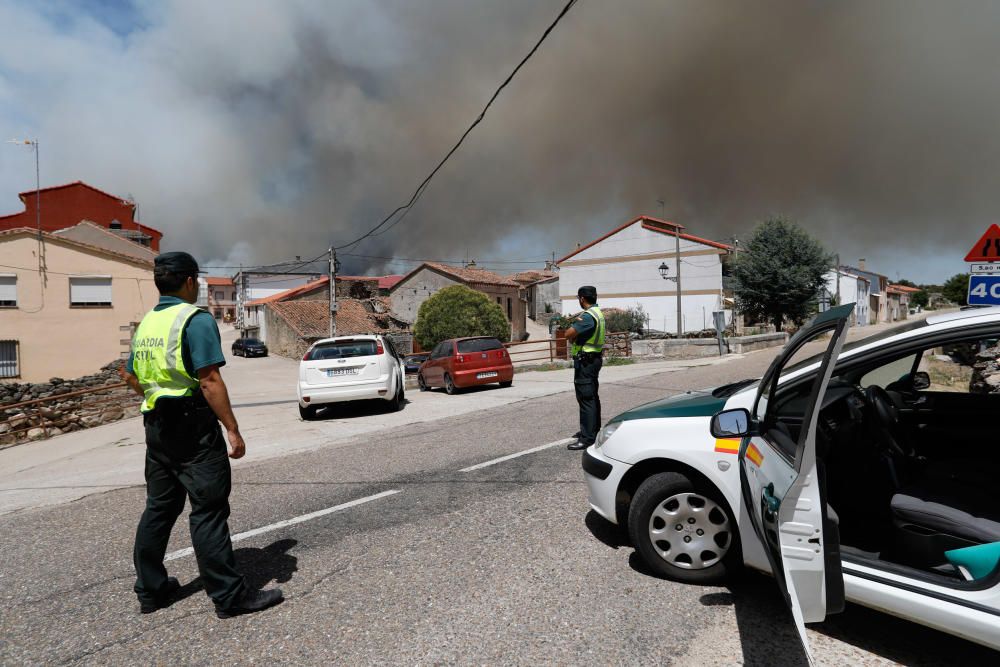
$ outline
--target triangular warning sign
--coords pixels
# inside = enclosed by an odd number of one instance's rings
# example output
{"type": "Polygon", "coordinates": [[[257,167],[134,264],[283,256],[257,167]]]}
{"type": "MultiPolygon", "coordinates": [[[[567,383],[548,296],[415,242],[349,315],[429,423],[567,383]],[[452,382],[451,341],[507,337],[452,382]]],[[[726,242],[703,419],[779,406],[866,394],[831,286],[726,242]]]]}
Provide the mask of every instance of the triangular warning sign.
{"type": "Polygon", "coordinates": [[[1000,262],[1000,227],[996,224],[992,224],[984,234],[968,253],[965,258],[965,262],[1000,262]]]}

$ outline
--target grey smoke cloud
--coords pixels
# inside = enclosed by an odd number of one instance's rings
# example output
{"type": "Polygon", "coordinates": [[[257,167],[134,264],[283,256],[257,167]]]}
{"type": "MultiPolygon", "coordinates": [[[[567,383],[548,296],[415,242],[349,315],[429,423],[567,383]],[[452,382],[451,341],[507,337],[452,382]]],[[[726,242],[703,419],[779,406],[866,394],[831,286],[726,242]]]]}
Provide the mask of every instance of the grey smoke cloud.
{"type": "MultiPolygon", "coordinates": [[[[401,224],[357,249],[362,254],[441,258],[537,258],[566,252],[638,213],[658,214],[657,198],[665,199],[667,216],[710,238],[745,236],[755,221],[776,213],[794,217],[847,261],[861,256],[887,274],[932,281],[961,270],[964,251],[996,217],[1000,163],[1000,42],[994,38],[1000,6],[991,2],[669,2],[580,0],[401,224]]],[[[314,256],[330,243],[351,240],[401,202],[454,141],[564,3],[556,1],[314,2],[136,2],[130,30],[71,4],[0,5],[0,127],[13,136],[26,132],[42,139],[43,181],[50,183],[81,179],[138,199],[143,220],[166,231],[169,247],[195,248],[202,259],[235,264],[314,256]]],[[[31,158],[10,146],[0,156],[0,209],[17,211],[16,191],[34,187],[31,158]]],[[[347,271],[403,270],[409,265],[345,258],[347,271]]]]}

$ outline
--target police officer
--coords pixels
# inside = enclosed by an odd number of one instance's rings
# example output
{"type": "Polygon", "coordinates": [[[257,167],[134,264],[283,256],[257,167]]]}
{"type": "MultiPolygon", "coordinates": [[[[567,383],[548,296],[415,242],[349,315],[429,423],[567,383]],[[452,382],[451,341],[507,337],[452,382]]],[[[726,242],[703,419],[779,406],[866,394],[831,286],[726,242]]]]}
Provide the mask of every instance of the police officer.
{"type": "Polygon", "coordinates": [[[228,458],[242,458],[246,450],[219,369],[225,363],[219,331],[212,316],[193,305],[198,295],[198,266],[194,258],[184,251],[159,254],[154,263],[154,281],[161,296],[158,305],[144,317],[134,336],[124,378],[141,396],[147,446],[145,468],[147,503],[136,532],[134,561],[137,577],[134,588],[143,614],[171,605],[180,583],[167,575],[163,560],[171,530],[184,506],[186,496],[190,501],[190,533],[202,581],[220,619],[260,610],[282,601],[281,589],[250,591],[236,567],[228,526],[231,471],[228,458]],[[228,451],[220,426],[220,420],[228,435],[228,451]]]}
{"type": "Polygon", "coordinates": [[[572,354],[574,362],[574,384],[580,415],[580,430],[575,436],[576,440],[566,447],[571,450],[584,449],[595,442],[601,422],[601,405],[599,395],[599,375],[603,362],[602,358],[605,339],[605,319],[597,303],[597,289],[592,286],[583,286],[578,289],[578,298],[580,306],[584,311],[567,331],[567,338],[572,344],[572,354]]]}

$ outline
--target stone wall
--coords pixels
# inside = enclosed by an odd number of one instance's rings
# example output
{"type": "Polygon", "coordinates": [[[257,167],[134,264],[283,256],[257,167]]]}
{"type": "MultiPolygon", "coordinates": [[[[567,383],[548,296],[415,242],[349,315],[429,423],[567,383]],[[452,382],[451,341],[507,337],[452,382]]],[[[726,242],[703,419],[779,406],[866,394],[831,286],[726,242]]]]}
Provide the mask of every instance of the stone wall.
{"type": "Polygon", "coordinates": [[[117,361],[103,367],[99,373],[69,380],[55,377],[44,383],[18,383],[0,384],[0,448],[43,439],[56,435],[101,425],[139,414],[140,399],[127,387],[99,390],[103,386],[121,384],[119,369],[123,362],[117,361]],[[78,396],[60,397],[82,391],[89,392],[78,396]],[[38,399],[43,402],[13,406],[38,399]]]}
{"type": "MultiPolygon", "coordinates": [[[[632,355],[636,357],[671,359],[685,359],[715,357],[719,356],[719,346],[716,338],[664,338],[662,339],[641,339],[632,341],[632,355]]],[[[740,354],[761,349],[784,346],[789,336],[783,332],[774,334],[762,334],[754,336],[732,337],[724,339],[723,349],[731,353],[740,354]]]]}

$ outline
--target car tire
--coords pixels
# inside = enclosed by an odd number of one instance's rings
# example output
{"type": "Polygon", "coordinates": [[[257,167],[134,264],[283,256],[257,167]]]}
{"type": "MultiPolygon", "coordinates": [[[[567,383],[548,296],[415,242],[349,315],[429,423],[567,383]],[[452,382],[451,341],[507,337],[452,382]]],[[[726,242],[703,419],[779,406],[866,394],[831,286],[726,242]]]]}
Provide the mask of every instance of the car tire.
{"type": "Polygon", "coordinates": [[[503,381],[499,383],[500,388],[508,388],[512,386],[513,382],[511,381],[503,381]]]}
{"type": "Polygon", "coordinates": [[[315,418],[317,410],[316,406],[306,406],[304,407],[300,405],[299,410],[300,417],[305,421],[309,421],[315,418]]]}
{"type": "Polygon", "coordinates": [[[671,580],[694,584],[713,584],[721,582],[741,569],[742,558],[737,521],[717,490],[711,485],[694,482],[685,475],[677,472],[664,472],[653,475],[642,482],[632,499],[628,515],[628,530],[632,543],[647,566],[658,575],[671,580]]]}
{"type": "Polygon", "coordinates": [[[426,383],[422,374],[418,373],[417,379],[419,391],[424,392],[428,391],[429,387],[426,383]]]}
{"type": "Polygon", "coordinates": [[[449,374],[445,374],[444,379],[445,390],[448,395],[452,395],[456,394],[458,390],[449,374]]]}

